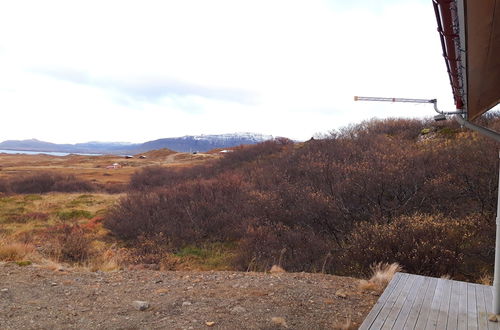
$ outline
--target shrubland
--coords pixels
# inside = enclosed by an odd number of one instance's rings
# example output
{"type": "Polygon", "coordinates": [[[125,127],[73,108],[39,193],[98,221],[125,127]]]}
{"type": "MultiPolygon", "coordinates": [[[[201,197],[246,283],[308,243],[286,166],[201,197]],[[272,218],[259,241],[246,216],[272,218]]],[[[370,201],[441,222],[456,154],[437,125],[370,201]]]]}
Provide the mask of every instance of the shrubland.
{"type": "MultiPolygon", "coordinates": [[[[230,246],[232,267],[242,270],[267,270],[275,263],[289,271],[316,271],[355,276],[368,274],[374,262],[398,262],[407,271],[428,275],[447,275],[474,280],[483,274],[491,272],[494,244],[494,222],[498,176],[497,145],[450,122],[440,125],[424,120],[387,119],[363,122],[303,143],[282,139],[238,148],[221,159],[198,166],[186,168],[153,167],[140,169],[132,176],[129,191],[107,214],[103,225],[117,238],[123,240],[139,255],[144,253],[140,246],[146,244],[148,253],[158,262],[189,247],[205,253],[212,250],[214,245],[230,246]]],[[[482,119],[484,125],[500,126],[498,115],[491,115],[482,119]]]]}
{"type": "MultiPolygon", "coordinates": [[[[239,147],[219,158],[194,166],[151,166],[140,168],[132,175],[124,194],[113,195],[98,193],[106,189],[69,176],[35,173],[31,176],[0,181],[0,218],[3,228],[0,232],[0,260],[25,259],[36,252],[58,261],[106,269],[116,268],[121,263],[144,264],[163,269],[228,269],[266,271],[276,265],[288,271],[324,272],[341,275],[364,276],[372,273],[375,265],[399,263],[407,272],[436,276],[449,275],[457,279],[478,280],[492,273],[494,254],[494,224],[498,179],[498,152],[495,143],[449,122],[440,125],[426,120],[387,119],[366,121],[298,144],[282,138],[255,145],[239,147]]],[[[500,117],[494,114],[483,117],[481,124],[500,130],[500,117]]]]}

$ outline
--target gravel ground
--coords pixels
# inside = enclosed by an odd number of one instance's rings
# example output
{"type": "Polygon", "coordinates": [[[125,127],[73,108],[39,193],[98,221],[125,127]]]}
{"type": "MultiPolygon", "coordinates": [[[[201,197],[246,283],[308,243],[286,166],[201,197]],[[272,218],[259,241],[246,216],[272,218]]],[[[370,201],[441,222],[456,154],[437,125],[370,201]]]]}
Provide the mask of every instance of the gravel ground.
{"type": "Polygon", "coordinates": [[[34,266],[21,267],[13,263],[0,263],[0,329],[225,329],[338,329],[350,319],[352,328],[357,328],[379,297],[373,293],[362,293],[357,289],[358,279],[319,274],[299,273],[283,273],[277,274],[230,272],[164,272],[149,270],[129,270],[105,273],[73,270],[55,271],[34,266]],[[145,301],[149,306],[141,312],[138,301],[145,301]]]}

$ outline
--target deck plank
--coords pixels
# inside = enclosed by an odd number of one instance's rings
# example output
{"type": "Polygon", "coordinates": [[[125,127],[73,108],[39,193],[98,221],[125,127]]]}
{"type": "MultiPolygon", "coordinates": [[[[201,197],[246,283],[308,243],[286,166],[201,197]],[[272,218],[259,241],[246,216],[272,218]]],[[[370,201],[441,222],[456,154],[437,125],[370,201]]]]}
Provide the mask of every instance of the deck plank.
{"type": "Polygon", "coordinates": [[[412,305],[407,319],[404,325],[404,330],[414,329],[416,323],[426,294],[432,281],[430,277],[424,277],[421,290],[418,292],[412,305]]]}
{"type": "Polygon", "coordinates": [[[428,320],[432,302],[438,282],[438,278],[431,278],[431,282],[427,291],[426,295],[424,299],[423,304],[418,317],[417,322],[415,326],[415,329],[425,329],[428,320]]]}
{"type": "Polygon", "coordinates": [[[416,276],[409,276],[400,294],[395,302],[393,306],[382,327],[383,330],[388,330],[392,329],[407,299],[411,289],[416,279],[416,276]]]}
{"type": "Polygon", "coordinates": [[[478,284],[429,277],[417,275],[397,273],[366,318],[359,329],[419,329],[437,329],[441,330],[462,329],[487,330],[500,330],[500,322],[496,323],[488,321],[488,316],[492,309],[491,301],[493,296],[492,287],[478,284]]]}
{"type": "MultiPolygon", "coordinates": [[[[493,305],[492,307],[493,301],[493,288],[490,286],[483,286],[483,291],[485,300],[485,304],[486,310],[488,314],[492,313],[493,309],[493,305]]],[[[498,323],[492,322],[488,322],[488,329],[491,330],[499,329],[500,330],[500,324],[498,323]]]]}
{"type": "Polygon", "coordinates": [[[369,329],[383,307],[388,298],[392,292],[395,288],[402,277],[402,273],[396,273],[376,303],[359,328],[361,330],[369,329]]]}
{"type": "Polygon", "coordinates": [[[370,329],[376,330],[381,329],[385,321],[401,292],[407,281],[410,276],[409,274],[405,274],[403,273],[400,280],[397,285],[388,298],[384,306],[379,313],[379,314],[372,324],[370,329]]]}
{"type": "Polygon", "coordinates": [[[425,281],[426,277],[416,275],[414,281],[406,300],[404,305],[401,309],[401,311],[396,321],[393,326],[393,329],[403,329],[408,318],[410,314],[411,309],[415,301],[417,301],[417,294],[423,290],[425,295],[425,291],[427,288],[425,281]]]}
{"type": "Polygon", "coordinates": [[[443,279],[438,279],[438,281],[430,307],[428,319],[425,328],[426,330],[436,329],[439,313],[441,302],[443,298],[444,292],[444,287],[445,283],[443,279]]]}
{"type": "Polygon", "coordinates": [[[476,298],[475,285],[472,283],[467,283],[467,329],[474,330],[478,329],[477,307],[476,306],[477,303],[476,298]]]}
{"type": "Polygon", "coordinates": [[[448,316],[447,326],[446,330],[454,330],[458,328],[458,322],[459,306],[458,302],[460,298],[460,282],[456,281],[452,281],[452,289],[450,299],[450,304],[448,316]]]}
{"type": "Polygon", "coordinates": [[[439,309],[438,314],[436,329],[441,330],[446,330],[447,328],[449,314],[450,304],[451,293],[453,281],[445,279],[441,279],[443,282],[444,287],[439,309]]]}
{"type": "Polygon", "coordinates": [[[478,322],[478,329],[481,330],[488,330],[488,314],[486,310],[486,306],[485,302],[484,293],[482,286],[478,284],[475,284],[474,286],[476,293],[476,303],[478,322]]]}
{"type": "Polygon", "coordinates": [[[457,329],[460,330],[466,330],[467,328],[467,283],[463,282],[459,282],[459,291],[458,312],[458,324],[457,329]]]}

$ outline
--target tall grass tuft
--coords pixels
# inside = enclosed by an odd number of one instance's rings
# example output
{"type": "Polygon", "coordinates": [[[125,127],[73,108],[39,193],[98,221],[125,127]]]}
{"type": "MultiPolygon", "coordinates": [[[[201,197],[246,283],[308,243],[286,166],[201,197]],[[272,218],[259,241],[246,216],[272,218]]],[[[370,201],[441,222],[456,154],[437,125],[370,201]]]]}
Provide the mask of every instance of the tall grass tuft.
{"type": "Polygon", "coordinates": [[[29,244],[17,242],[10,242],[0,241],[0,260],[5,261],[19,261],[23,260],[28,256],[34,251],[34,247],[29,244]]]}
{"type": "Polygon", "coordinates": [[[383,291],[388,284],[392,279],[396,273],[402,271],[402,267],[397,263],[391,263],[391,264],[379,262],[374,264],[371,266],[372,274],[371,278],[368,280],[361,280],[359,286],[362,291],[383,291]]]}

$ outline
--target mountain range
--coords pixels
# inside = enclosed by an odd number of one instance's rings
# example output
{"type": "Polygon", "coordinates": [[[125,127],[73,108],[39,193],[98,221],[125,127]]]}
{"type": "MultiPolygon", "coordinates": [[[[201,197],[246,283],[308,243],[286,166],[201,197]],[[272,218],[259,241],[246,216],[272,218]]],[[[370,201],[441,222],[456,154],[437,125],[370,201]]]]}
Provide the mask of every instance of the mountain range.
{"type": "Polygon", "coordinates": [[[8,140],[0,143],[0,149],[8,150],[21,151],[56,152],[71,153],[118,154],[135,154],[163,148],[167,148],[179,152],[190,152],[194,151],[203,152],[218,148],[228,148],[245,144],[256,144],[273,138],[272,136],[253,133],[231,133],[228,134],[188,136],[159,139],[142,143],[112,142],[91,142],[72,144],[59,144],[41,141],[36,139],[22,140],[8,140]]]}

